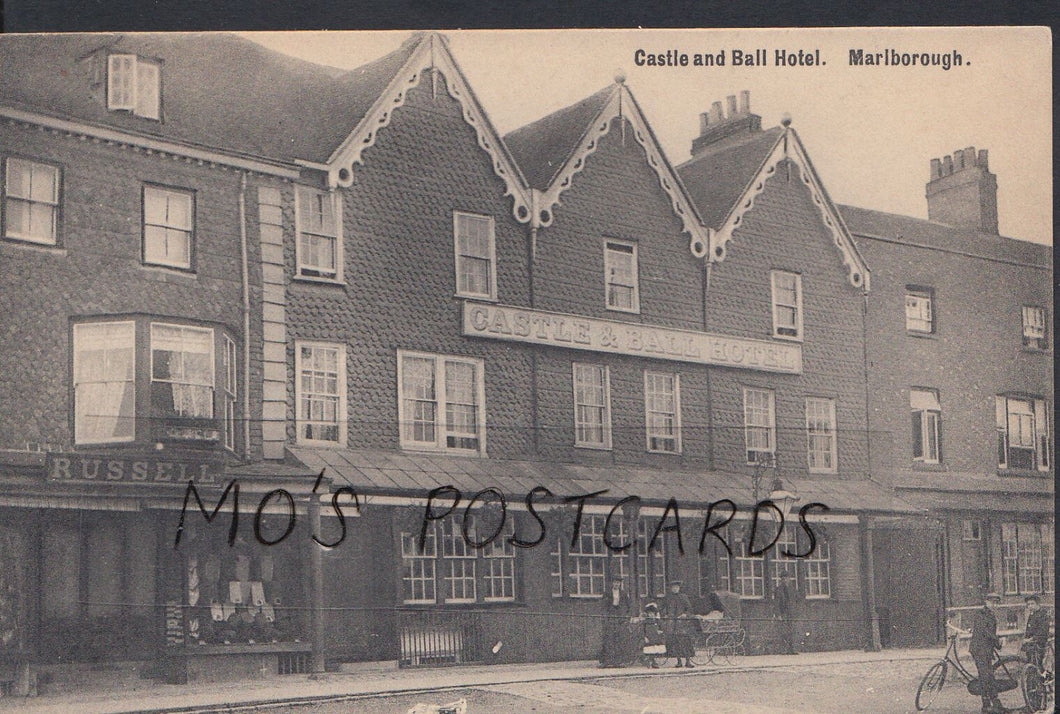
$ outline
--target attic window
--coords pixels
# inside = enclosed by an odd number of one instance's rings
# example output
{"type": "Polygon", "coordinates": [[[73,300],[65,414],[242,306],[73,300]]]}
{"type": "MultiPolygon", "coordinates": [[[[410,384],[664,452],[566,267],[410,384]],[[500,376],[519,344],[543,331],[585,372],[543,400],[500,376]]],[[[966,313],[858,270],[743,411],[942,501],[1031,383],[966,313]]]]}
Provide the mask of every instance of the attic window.
{"type": "Polygon", "coordinates": [[[161,73],[160,63],[132,54],[110,54],[107,60],[107,106],[110,110],[131,112],[137,116],[156,120],[160,119],[161,91],[160,85],[161,73]]]}

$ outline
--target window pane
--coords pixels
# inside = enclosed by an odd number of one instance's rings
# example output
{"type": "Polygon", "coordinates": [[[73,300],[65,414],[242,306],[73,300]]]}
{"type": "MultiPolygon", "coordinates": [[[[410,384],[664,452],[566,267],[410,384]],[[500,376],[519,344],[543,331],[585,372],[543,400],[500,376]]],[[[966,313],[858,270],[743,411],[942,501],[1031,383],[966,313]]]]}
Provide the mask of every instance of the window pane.
{"type": "Polygon", "coordinates": [[[607,307],[631,310],[637,309],[637,265],[635,248],[630,245],[615,243],[606,243],[605,248],[605,278],[607,286],[607,307]]]}
{"type": "Polygon", "coordinates": [[[57,168],[25,160],[9,158],[6,167],[6,198],[4,207],[7,237],[23,239],[49,244],[55,244],[59,172],[57,168]]]}
{"type": "Polygon", "coordinates": [[[137,98],[134,112],[140,116],[155,119],[159,118],[160,100],[160,75],[158,66],[149,62],[139,61],[137,65],[137,98]]]}
{"type": "Polygon", "coordinates": [[[344,416],[341,412],[340,371],[345,369],[345,364],[340,361],[341,350],[337,346],[319,345],[299,345],[299,370],[300,400],[298,414],[301,439],[335,442],[341,441],[340,422],[344,416]]]}
{"type": "Polygon", "coordinates": [[[574,364],[575,415],[576,444],[606,445],[609,431],[606,397],[605,367],[597,365],[574,364]]]}
{"type": "Polygon", "coordinates": [[[93,323],[74,326],[75,439],[79,443],[92,443],[130,440],[134,437],[135,415],[134,349],[135,328],[133,323],[93,323]]]}
{"type": "Polygon", "coordinates": [[[492,279],[492,258],[494,238],[492,220],[487,217],[464,214],[456,214],[455,226],[456,234],[456,258],[457,292],[464,294],[485,297],[491,296],[493,292],[492,279]]]}

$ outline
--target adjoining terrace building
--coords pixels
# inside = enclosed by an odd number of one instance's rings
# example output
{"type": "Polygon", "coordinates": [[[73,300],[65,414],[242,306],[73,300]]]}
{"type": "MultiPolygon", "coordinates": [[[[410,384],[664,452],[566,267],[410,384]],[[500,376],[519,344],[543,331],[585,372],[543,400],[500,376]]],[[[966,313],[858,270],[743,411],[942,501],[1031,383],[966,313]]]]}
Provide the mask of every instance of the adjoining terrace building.
{"type": "MultiPolygon", "coordinates": [[[[946,606],[977,606],[986,592],[999,592],[1010,607],[1002,629],[1021,629],[1020,612],[1025,595],[1037,593],[1050,608],[1055,600],[1054,542],[1055,504],[1053,449],[1053,268],[1051,247],[998,235],[997,178],[990,170],[987,151],[969,147],[930,161],[926,193],[929,221],[847,206],[840,210],[873,272],[874,292],[869,308],[870,431],[884,440],[881,451],[889,460],[877,476],[893,484],[899,498],[938,514],[944,528],[938,551],[946,606]]],[[[907,558],[878,561],[877,579],[908,598],[921,588],[906,575],[907,558]]]]}
{"type": "MultiPolygon", "coordinates": [[[[3,448],[0,558],[20,565],[4,575],[4,681],[33,669],[76,684],[79,661],[137,661],[173,680],[302,671],[338,661],[385,659],[412,665],[460,661],[520,661],[594,657],[599,647],[599,599],[611,577],[623,575],[643,604],[679,578],[697,599],[715,589],[737,592],[755,649],[771,647],[772,589],[784,571],[796,574],[807,649],[873,646],[882,597],[890,642],[933,642],[944,588],[930,537],[910,547],[907,573],[931,596],[899,607],[872,557],[901,527],[934,533],[924,508],[895,496],[871,430],[873,389],[866,342],[873,314],[869,267],[790,125],[762,130],[746,99],[706,115],[690,161],[676,170],[662,153],[631,91],[621,82],[500,138],[440,35],[423,33],[376,61],[348,73],[300,62],[230,36],[71,36],[2,39],[0,86],[0,158],[4,161],[0,276],[5,332],[0,358],[0,444],[3,448]],[[451,484],[465,495],[496,487],[510,503],[504,534],[533,539],[537,526],[520,502],[537,485],[565,497],[607,490],[585,507],[580,539],[571,544],[572,507],[542,510],[550,536],[535,548],[467,547],[459,513],[430,526],[418,548],[425,494],[451,484]],[[826,503],[809,517],[820,540],[809,559],[746,555],[750,507],[781,485],[803,503],[826,503]],[[178,548],[174,543],[188,479],[211,509],[234,479],[241,485],[241,523],[234,546],[226,542],[232,494],[210,526],[191,505],[178,548]],[[741,508],[726,530],[734,558],[712,539],[697,553],[704,510],[724,497],[741,508]],[[636,543],[627,554],[608,553],[601,531],[611,506],[631,494],[642,500],[613,521],[615,539],[636,543]],[[360,496],[359,512],[342,496],[347,538],[334,549],[316,547],[341,535],[329,493],[346,485],[360,496]],[[279,487],[291,493],[298,525],[280,545],[262,546],[285,531],[287,504],[275,494],[254,516],[263,495],[279,487]],[[682,541],[669,531],[647,548],[671,497],[681,505],[682,541]]],[[[472,536],[498,515],[486,506],[466,525],[472,536]]],[[[779,546],[805,551],[802,531],[787,528],[779,546]]]]}

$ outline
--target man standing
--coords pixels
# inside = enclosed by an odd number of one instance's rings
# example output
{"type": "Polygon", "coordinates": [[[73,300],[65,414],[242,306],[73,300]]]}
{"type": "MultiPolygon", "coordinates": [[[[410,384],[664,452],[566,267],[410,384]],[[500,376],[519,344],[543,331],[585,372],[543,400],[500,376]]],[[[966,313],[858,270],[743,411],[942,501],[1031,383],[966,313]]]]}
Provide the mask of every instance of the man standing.
{"type": "Polygon", "coordinates": [[[981,693],[983,714],[1001,714],[1006,711],[997,696],[994,670],[995,651],[1000,649],[1000,642],[997,636],[997,620],[995,611],[1001,600],[997,593],[989,593],[984,598],[984,607],[975,611],[972,624],[972,633],[969,645],[969,651],[976,666],[981,693]]]}
{"type": "Polygon", "coordinates": [[[1030,595],[1025,598],[1027,614],[1023,648],[1029,661],[1041,667],[1042,658],[1050,636],[1050,619],[1049,612],[1041,607],[1039,595],[1030,595]]]}
{"type": "Polygon", "coordinates": [[[677,658],[676,667],[695,667],[691,659],[694,655],[694,632],[695,624],[691,602],[688,596],[680,592],[682,581],[674,580],[669,583],[670,591],[665,599],[664,606],[667,655],[677,658]]]}
{"type": "Polygon", "coordinates": [[[775,590],[774,595],[776,602],[777,610],[781,620],[781,633],[784,647],[782,654],[794,655],[799,653],[796,647],[795,618],[795,608],[799,597],[793,573],[786,571],[783,575],[781,582],[775,590]]]}

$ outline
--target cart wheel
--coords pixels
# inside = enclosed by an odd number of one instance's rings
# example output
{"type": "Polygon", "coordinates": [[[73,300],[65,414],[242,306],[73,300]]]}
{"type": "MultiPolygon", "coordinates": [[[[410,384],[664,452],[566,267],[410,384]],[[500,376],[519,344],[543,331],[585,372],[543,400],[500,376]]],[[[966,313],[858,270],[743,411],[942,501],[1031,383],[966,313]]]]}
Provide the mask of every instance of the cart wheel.
{"type": "Polygon", "coordinates": [[[916,699],[915,703],[917,711],[923,711],[927,709],[935,698],[938,693],[942,690],[947,674],[947,663],[944,661],[940,661],[931,666],[922,678],[916,695],[916,699]]]}

